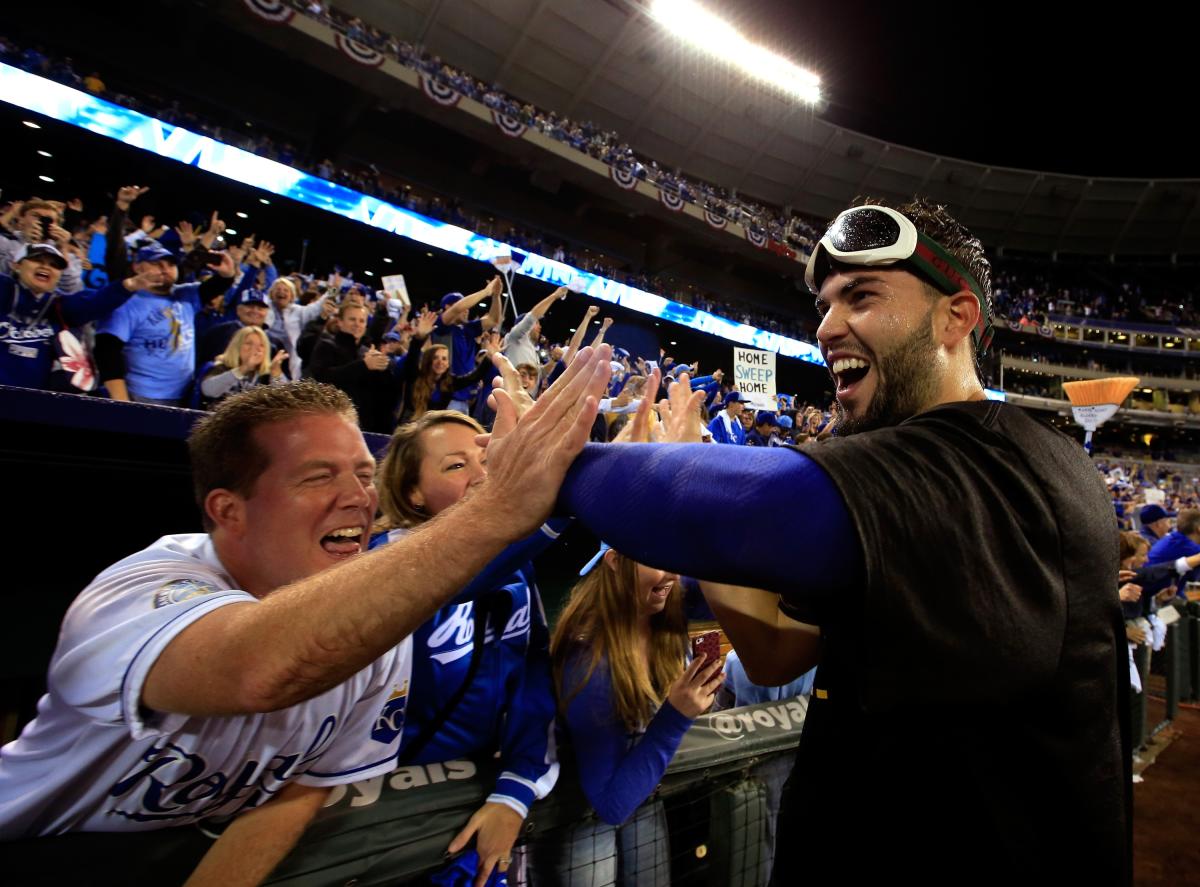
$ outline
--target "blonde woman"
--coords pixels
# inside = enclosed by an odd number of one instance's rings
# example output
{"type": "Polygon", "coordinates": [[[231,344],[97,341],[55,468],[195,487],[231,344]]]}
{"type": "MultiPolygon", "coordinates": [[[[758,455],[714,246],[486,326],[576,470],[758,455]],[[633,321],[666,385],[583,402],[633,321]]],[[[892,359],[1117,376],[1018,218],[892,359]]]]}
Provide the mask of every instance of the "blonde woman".
{"type": "Polygon", "coordinates": [[[639,564],[604,545],[585,569],[558,621],[551,642],[551,656],[559,702],[577,761],[583,790],[600,818],[613,825],[623,824],[655,788],[692,720],[709,709],[723,680],[719,663],[697,658],[687,664],[688,636],[678,576],[639,564]]]}
{"type": "Polygon", "coordinates": [[[204,377],[200,386],[205,406],[210,406],[231,394],[247,390],[259,384],[277,384],[287,380],[282,371],[282,365],[289,355],[282,350],[278,351],[273,359],[269,358],[270,344],[263,329],[255,326],[245,326],[237,331],[224,351],[213,363],[212,367],[204,377]]]}
{"type": "MultiPolygon", "coordinates": [[[[412,689],[409,695],[399,757],[400,764],[424,764],[464,757],[499,758],[500,772],[492,792],[448,847],[450,854],[466,849],[473,840],[479,884],[494,870],[507,871],[515,843],[531,805],[552,790],[559,768],[551,736],[555,715],[548,649],[548,630],[530,559],[553,543],[566,521],[550,522],[527,539],[512,545],[456,596],[413,633],[412,689]]],[[[475,441],[484,430],[473,418],[451,410],[432,410],[395,430],[378,474],[381,517],[371,541],[372,549],[393,542],[472,494],[487,476],[486,453],[475,441]]]]}

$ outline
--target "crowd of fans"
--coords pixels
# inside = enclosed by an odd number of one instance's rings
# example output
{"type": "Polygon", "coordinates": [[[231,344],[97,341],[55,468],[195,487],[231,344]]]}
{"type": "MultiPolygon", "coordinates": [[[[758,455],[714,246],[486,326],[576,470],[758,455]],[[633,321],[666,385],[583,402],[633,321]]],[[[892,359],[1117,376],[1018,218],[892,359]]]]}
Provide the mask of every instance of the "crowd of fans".
{"type": "Polygon", "coordinates": [[[323,2],[297,0],[293,5],[354,40],[370,47],[486,106],[537,130],[550,137],[720,216],[779,242],[808,252],[820,235],[808,220],[756,202],[720,186],[685,176],[682,171],[664,169],[653,159],[639,155],[614,132],[604,130],[589,121],[574,121],[552,111],[540,109],[507,94],[498,85],[486,83],[417,46],[401,40],[323,2]]]}
{"type": "MultiPolygon", "coordinates": [[[[486,394],[496,371],[489,357],[502,352],[511,357],[534,397],[557,377],[597,323],[599,330],[591,345],[602,341],[612,320],[597,318],[599,307],[588,307],[569,342],[552,342],[542,335],[540,320],[568,291],[561,287],[519,318],[504,319],[502,283],[499,275],[468,296],[448,292],[434,305],[416,310],[383,292],[332,273],[328,275],[279,274],[273,243],[252,237],[226,238],[224,223],[215,212],[202,221],[183,220],[169,226],[135,212],[135,202],[146,189],[130,185],[121,189],[108,212],[87,215],[82,204],[32,199],[7,205],[0,214],[0,252],[13,265],[11,313],[29,327],[8,333],[21,341],[2,369],[4,384],[108,394],[115,399],[207,409],[227,396],[259,385],[309,377],[338,386],[352,397],[365,429],[384,433],[431,410],[451,408],[489,422],[486,394]],[[89,288],[101,272],[120,284],[89,288]],[[470,311],[483,303],[489,310],[472,320],[470,311]]],[[[664,353],[642,358],[617,349],[619,369],[594,436],[603,441],[619,434],[655,368],[664,376],[664,386],[688,371],[693,389],[704,391],[704,418],[718,441],[769,445],[802,442],[828,431],[828,413],[785,397],[778,412],[746,412],[721,369],[701,376],[697,364],[664,353]]]]}
{"type": "Polygon", "coordinates": [[[1115,280],[1079,279],[1069,278],[1064,271],[1053,272],[1005,266],[1002,262],[996,266],[993,278],[993,298],[995,314],[1015,326],[1032,323],[1040,326],[1047,323],[1051,315],[1074,318],[1184,326],[1195,324],[1200,318],[1196,311],[1194,294],[1190,289],[1161,285],[1152,288],[1138,279],[1115,280]]]}
{"type": "Polygon", "coordinates": [[[794,312],[774,312],[752,303],[710,291],[672,275],[645,273],[621,261],[547,232],[540,232],[467,206],[460,197],[436,194],[375,163],[361,164],[336,163],[328,157],[309,157],[287,138],[274,138],[244,122],[241,126],[215,123],[212,114],[203,114],[181,103],[142,92],[135,96],[112,89],[96,70],[81,76],[72,58],[52,56],[35,47],[22,47],[0,36],[0,61],[89,92],[105,99],[253,153],[293,167],[416,212],[473,230],[511,245],[720,316],[803,341],[812,341],[812,335],[794,312]]]}

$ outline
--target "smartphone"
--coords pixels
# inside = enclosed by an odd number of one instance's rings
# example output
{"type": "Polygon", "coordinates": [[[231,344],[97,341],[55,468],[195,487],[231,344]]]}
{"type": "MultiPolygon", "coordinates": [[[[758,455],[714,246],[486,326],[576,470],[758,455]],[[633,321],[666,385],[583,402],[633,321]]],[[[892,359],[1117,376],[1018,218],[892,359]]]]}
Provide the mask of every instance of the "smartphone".
{"type": "Polygon", "coordinates": [[[209,264],[218,264],[222,262],[223,257],[225,253],[213,251],[209,250],[206,254],[205,262],[209,264]]]}
{"type": "Polygon", "coordinates": [[[51,223],[51,219],[46,216],[40,216],[40,233],[39,242],[50,242],[49,231],[51,223]]]}
{"type": "Polygon", "coordinates": [[[708,664],[718,660],[720,656],[720,631],[712,630],[690,638],[693,658],[697,658],[704,654],[708,664]]]}

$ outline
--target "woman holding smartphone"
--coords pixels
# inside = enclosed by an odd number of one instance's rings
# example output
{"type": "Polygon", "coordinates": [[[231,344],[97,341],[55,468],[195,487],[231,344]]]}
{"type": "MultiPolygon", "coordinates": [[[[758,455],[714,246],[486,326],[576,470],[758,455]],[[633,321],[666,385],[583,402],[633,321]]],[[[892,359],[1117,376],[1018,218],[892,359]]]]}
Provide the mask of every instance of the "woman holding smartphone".
{"type": "Polygon", "coordinates": [[[688,634],[678,576],[648,568],[603,545],[584,571],[557,623],[551,642],[551,654],[560,712],[585,797],[605,824],[583,823],[574,829],[569,840],[538,849],[535,865],[550,878],[589,868],[594,882],[644,886],[669,883],[669,845],[662,803],[644,804],[656,787],[693,720],[710,708],[723,679],[719,661],[700,654],[688,662],[688,634]]]}

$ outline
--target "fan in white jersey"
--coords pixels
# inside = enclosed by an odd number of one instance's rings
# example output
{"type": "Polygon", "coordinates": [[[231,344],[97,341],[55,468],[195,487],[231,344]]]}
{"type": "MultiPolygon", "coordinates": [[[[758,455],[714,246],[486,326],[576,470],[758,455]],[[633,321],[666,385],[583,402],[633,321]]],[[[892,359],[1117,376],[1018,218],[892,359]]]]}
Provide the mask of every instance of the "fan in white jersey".
{"type": "Polygon", "coordinates": [[[101,573],[68,610],[36,718],[0,754],[0,832],[7,873],[35,870],[45,884],[78,872],[80,860],[71,847],[102,848],[102,858],[129,861],[118,879],[124,884],[168,882],[146,869],[138,833],[200,822],[228,824],[220,840],[205,849],[196,877],[228,885],[260,881],[296,840],[331,787],[388,771],[401,736],[410,664],[409,635],[508,544],[535,529],[549,511],[567,465],[583,445],[605,377],[596,354],[582,354],[545,406],[538,405],[492,448],[502,473],[415,538],[360,557],[375,510],[374,465],[347,397],[334,388],[305,382],[256,389],[231,398],[198,424],[189,441],[195,487],[208,533],[167,537],[101,573]],[[431,547],[439,552],[437,573],[424,570],[431,547]],[[473,546],[455,544],[470,534],[473,546]]]}

